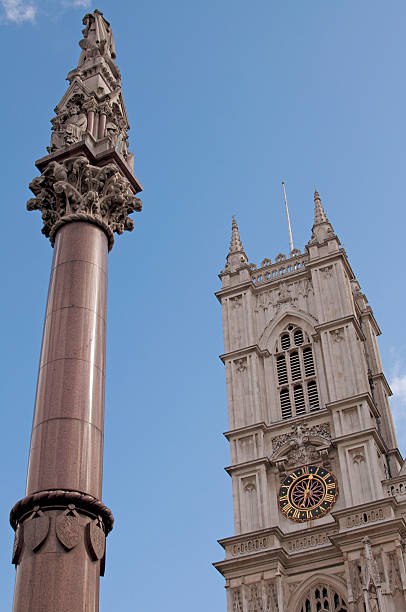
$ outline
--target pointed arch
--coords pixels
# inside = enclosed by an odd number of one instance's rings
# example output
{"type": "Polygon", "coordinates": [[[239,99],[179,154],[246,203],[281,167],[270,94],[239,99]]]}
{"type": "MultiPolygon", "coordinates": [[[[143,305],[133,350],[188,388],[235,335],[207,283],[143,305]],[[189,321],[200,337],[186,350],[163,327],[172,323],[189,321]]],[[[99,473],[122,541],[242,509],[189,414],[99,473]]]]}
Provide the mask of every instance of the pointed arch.
{"type": "MultiPolygon", "coordinates": [[[[322,573],[319,573],[304,580],[299,587],[292,594],[288,603],[287,610],[294,612],[301,612],[302,606],[304,606],[308,593],[312,592],[313,590],[326,588],[329,589],[338,595],[344,601],[344,607],[340,607],[345,611],[349,610],[348,605],[348,599],[347,586],[343,580],[335,576],[322,573]]],[[[335,612],[334,607],[331,612],[335,612]]],[[[337,612],[341,609],[337,608],[337,612]]]]}
{"type": "Polygon", "coordinates": [[[271,320],[264,329],[258,341],[258,345],[262,351],[267,348],[273,352],[273,347],[269,346],[273,339],[277,337],[288,323],[288,322],[303,328],[311,337],[315,332],[315,325],[317,325],[317,320],[312,315],[303,312],[299,312],[296,310],[289,310],[282,313],[277,317],[271,320]]]}
{"type": "Polygon", "coordinates": [[[317,361],[321,363],[316,354],[314,342],[315,329],[313,317],[305,313],[301,314],[294,310],[283,313],[267,325],[259,340],[259,344],[263,350],[268,350],[271,358],[269,371],[273,373],[273,382],[271,382],[278,404],[276,408],[279,412],[275,412],[276,420],[288,420],[292,418],[303,416],[321,409],[319,390],[317,361]]]}

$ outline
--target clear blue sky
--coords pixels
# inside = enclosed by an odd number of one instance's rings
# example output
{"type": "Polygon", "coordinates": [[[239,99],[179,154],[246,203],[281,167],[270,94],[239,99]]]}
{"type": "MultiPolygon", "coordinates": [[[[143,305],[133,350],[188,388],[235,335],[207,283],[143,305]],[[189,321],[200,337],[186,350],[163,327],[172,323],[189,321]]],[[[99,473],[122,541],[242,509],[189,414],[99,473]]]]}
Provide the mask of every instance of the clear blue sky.
{"type": "Polygon", "coordinates": [[[220,306],[212,293],[220,287],[217,273],[223,267],[231,231],[231,215],[236,213],[246,253],[253,263],[289,250],[280,181],[285,178],[296,246],[302,249],[309,238],[313,214],[312,187],[316,183],[328,215],[347,250],[352,266],[384,332],[380,341],[386,375],[397,392],[393,404],[401,446],[404,451],[406,389],[405,266],[403,255],[405,227],[405,45],[406,5],[404,0],[279,1],[205,0],[106,0],[98,5],[62,0],[0,0],[0,41],[2,57],[2,274],[3,298],[1,302],[3,403],[0,452],[2,501],[0,509],[0,611],[10,611],[15,571],[10,564],[13,533],[7,522],[9,509],[24,493],[33,404],[52,249],[41,233],[40,214],[25,212],[29,183],[37,173],[33,162],[46,153],[53,111],[66,89],[65,75],[78,61],[83,13],[98,7],[112,24],[131,126],[130,143],[136,158],[136,172],[144,187],[144,212],[135,216],[135,232],[119,237],[110,256],[104,498],[115,514],[116,527],[108,539],[107,571],[101,587],[101,611],[221,612],[226,608],[223,580],[210,564],[223,556],[215,539],[233,534],[230,479],[222,468],[229,463],[227,442],[220,434],[227,429],[224,371],[218,356],[223,350],[220,306]]]}

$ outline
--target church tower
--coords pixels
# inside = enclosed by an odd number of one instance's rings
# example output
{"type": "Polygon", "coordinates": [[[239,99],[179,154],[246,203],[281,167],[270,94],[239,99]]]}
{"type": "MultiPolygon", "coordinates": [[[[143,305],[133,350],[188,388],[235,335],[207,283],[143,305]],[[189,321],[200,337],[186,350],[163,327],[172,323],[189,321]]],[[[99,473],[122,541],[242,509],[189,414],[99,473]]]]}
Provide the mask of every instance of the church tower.
{"type": "Polygon", "coordinates": [[[406,612],[405,538],[406,534],[406,468],[398,449],[388,398],[392,394],[382,371],[377,339],[380,329],[323,208],[319,194],[314,192],[315,212],[311,238],[303,253],[295,248],[288,257],[279,253],[274,262],[265,258],[259,268],[247,260],[236,223],[233,219],[231,244],[224,270],[220,274],[222,288],[216,294],[222,306],[225,352],[221,357],[226,367],[229,425],[226,436],[230,444],[231,464],[226,469],[232,479],[235,535],[219,541],[225,551],[225,560],[214,564],[226,579],[227,612],[406,612]]]}
{"type": "Polygon", "coordinates": [[[43,224],[42,233],[49,238],[54,251],[43,336],[25,496],[11,509],[10,522],[16,533],[12,560],[17,568],[13,612],[96,612],[99,608],[99,581],[105,566],[105,539],[113,525],[113,515],[102,501],[102,486],[107,297],[107,260],[114,243],[114,233],[120,234],[135,227],[129,214],[141,210],[141,203],[136,194],[142,189],[134,174],[134,157],[128,150],[128,121],[122,93],[120,73],[115,61],[116,54],[111,26],[99,10],[85,16],[80,58],[77,67],[68,74],[69,87],[56,108],[48,154],[35,162],[40,174],[29,186],[34,196],[27,204],[28,210],[41,210],[43,224]]]}

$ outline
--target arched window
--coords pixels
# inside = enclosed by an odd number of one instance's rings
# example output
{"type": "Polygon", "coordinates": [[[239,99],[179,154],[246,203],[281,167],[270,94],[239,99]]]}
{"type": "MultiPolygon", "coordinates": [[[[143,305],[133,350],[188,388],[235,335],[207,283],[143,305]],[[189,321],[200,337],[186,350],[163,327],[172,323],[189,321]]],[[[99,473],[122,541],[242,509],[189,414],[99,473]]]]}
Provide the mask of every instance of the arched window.
{"type": "Polygon", "coordinates": [[[320,409],[318,390],[312,345],[309,336],[299,327],[289,324],[282,333],[276,345],[276,370],[281,413],[282,419],[288,419],[296,416],[300,416],[320,409]]]}
{"type": "Polygon", "coordinates": [[[300,612],[348,612],[348,606],[344,599],[331,587],[327,585],[316,585],[310,589],[303,598],[300,609],[299,607],[300,612]]]}

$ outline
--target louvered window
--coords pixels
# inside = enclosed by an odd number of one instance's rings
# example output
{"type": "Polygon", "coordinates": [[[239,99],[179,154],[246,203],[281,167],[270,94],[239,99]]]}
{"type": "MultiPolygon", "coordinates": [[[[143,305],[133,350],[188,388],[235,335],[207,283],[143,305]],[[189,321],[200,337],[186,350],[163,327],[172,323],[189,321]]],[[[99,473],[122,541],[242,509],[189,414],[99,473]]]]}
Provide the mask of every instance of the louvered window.
{"type": "Polygon", "coordinates": [[[288,380],[288,377],[286,363],[286,359],[284,355],[277,357],[277,365],[278,381],[279,385],[287,384],[288,380]]]}
{"type": "Polygon", "coordinates": [[[289,324],[276,344],[276,371],[279,390],[280,407],[282,419],[288,419],[296,416],[300,416],[320,409],[320,405],[313,352],[309,337],[302,329],[289,324]]]}
{"type": "Polygon", "coordinates": [[[307,386],[308,396],[309,403],[311,412],[312,411],[320,409],[319,408],[319,403],[317,387],[316,381],[312,380],[314,381],[309,382],[307,386]]]}
{"type": "Polygon", "coordinates": [[[298,385],[294,387],[294,399],[296,415],[300,415],[305,413],[306,411],[305,401],[304,396],[302,385],[298,385]]]}
{"type": "Polygon", "coordinates": [[[282,416],[282,419],[287,419],[292,417],[292,413],[290,397],[289,391],[290,390],[285,388],[280,391],[280,400],[282,416]]]}
{"type": "Polygon", "coordinates": [[[313,358],[312,348],[308,347],[303,350],[303,358],[305,371],[305,375],[306,377],[315,375],[314,363],[313,358]]]}
{"type": "Polygon", "coordinates": [[[289,334],[284,334],[281,338],[281,342],[282,350],[285,350],[289,348],[290,346],[290,338],[289,334]]]}
{"type": "Polygon", "coordinates": [[[292,380],[297,380],[301,379],[301,370],[300,366],[299,355],[297,351],[290,353],[290,366],[291,370],[292,380]]]}

